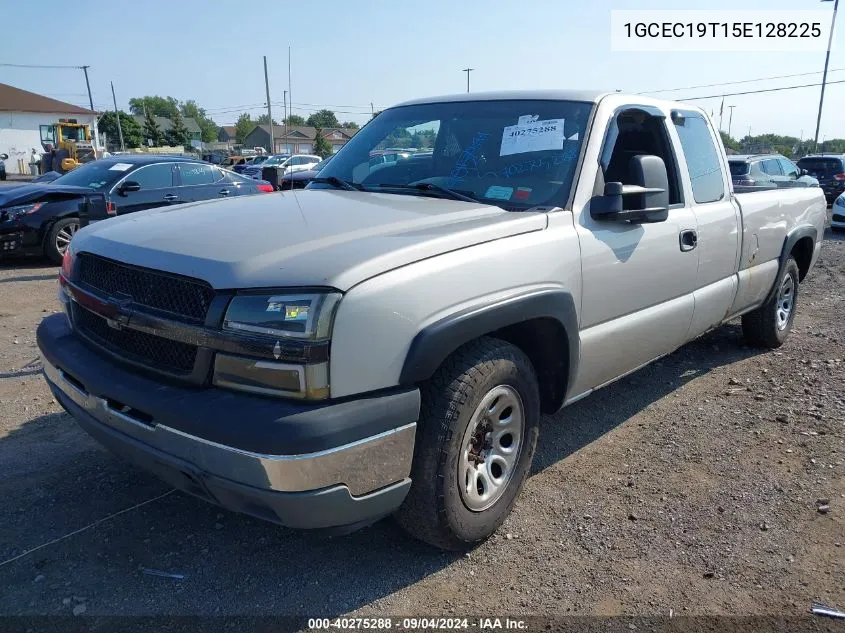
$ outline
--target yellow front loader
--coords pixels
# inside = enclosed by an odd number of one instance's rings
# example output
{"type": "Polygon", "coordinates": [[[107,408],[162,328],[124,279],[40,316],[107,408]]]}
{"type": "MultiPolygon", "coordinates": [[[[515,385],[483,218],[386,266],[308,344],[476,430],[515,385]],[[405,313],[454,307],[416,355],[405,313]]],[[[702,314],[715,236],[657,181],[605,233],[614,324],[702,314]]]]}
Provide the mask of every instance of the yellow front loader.
{"type": "Polygon", "coordinates": [[[59,119],[56,124],[40,126],[41,142],[44,150],[49,152],[51,146],[55,151],[55,157],[51,156],[51,169],[62,173],[66,173],[82,164],[96,159],[96,154],[92,141],[90,125],[78,123],[76,119],[59,119]]]}

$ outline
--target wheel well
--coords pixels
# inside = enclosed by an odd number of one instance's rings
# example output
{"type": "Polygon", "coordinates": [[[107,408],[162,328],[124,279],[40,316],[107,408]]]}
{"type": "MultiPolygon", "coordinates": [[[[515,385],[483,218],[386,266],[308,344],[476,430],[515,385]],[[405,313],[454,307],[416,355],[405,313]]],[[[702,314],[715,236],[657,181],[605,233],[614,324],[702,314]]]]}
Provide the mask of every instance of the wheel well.
{"type": "Polygon", "coordinates": [[[806,236],[799,239],[793,247],[790,254],[795,259],[799,269],[799,280],[803,280],[809,270],[814,248],[812,237],[806,236]]]}
{"type": "Polygon", "coordinates": [[[491,336],[504,340],[520,348],[530,360],[537,374],[541,400],[541,409],[543,413],[554,413],[563,405],[569,374],[569,340],[562,324],[554,318],[535,318],[502,328],[490,333],[491,336]]]}

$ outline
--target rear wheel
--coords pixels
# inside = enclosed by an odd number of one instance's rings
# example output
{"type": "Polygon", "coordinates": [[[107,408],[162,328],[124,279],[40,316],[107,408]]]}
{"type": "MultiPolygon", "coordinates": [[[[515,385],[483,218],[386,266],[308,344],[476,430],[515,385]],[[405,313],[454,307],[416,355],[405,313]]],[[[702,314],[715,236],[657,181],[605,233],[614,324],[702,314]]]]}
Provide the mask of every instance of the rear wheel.
{"type": "Polygon", "coordinates": [[[60,265],[64,255],[73,237],[79,228],[79,219],[74,217],[58,220],[51,229],[47,237],[45,245],[45,256],[53,262],[60,265]]]}
{"type": "Polygon", "coordinates": [[[408,496],[397,514],[397,521],[412,535],[432,545],[449,550],[465,549],[489,537],[502,523],[510,512],[529,471],[538,436],[540,409],[537,379],[530,361],[517,347],[498,339],[482,338],[461,348],[448,358],[434,376],[422,387],[423,403],[411,476],[413,482],[408,496]]]}
{"type": "Polygon", "coordinates": [[[786,339],[791,329],[795,317],[798,297],[799,271],[795,258],[790,257],[776,282],[776,289],[771,298],[763,305],[742,317],[742,326],[744,337],[749,344],[757,347],[774,348],[780,347],[786,339]]]}

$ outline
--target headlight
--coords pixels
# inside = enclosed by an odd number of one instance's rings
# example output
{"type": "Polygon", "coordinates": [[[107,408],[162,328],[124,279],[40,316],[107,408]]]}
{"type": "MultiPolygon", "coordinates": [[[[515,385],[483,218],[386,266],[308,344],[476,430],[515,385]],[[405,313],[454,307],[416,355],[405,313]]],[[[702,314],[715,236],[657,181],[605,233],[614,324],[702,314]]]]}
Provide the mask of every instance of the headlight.
{"type": "Polygon", "coordinates": [[[213,383],[217,385],[257,393],[307,399],[325,399],[329,394],[328,349],[335,312],[341,295],[335,292],[292,294],[249,293],[237,294],[230,303],[224,319],[223,329],[250,339],[251,346],[260,345],[272,350],[275,360],[253,358],[246,356],[216,353],[213,383]],[[299,348],[298,357],[313,359],[314,362],[292,362],[284,356],[292,344],[299,348]]]}
{"type": "Polygon", "coordinates": [[[14,220],[21,216],[33,213],[39,210],[44,204],[43,202],[38,202],[36,203],[13,206],[0,210],[1,219],[8,221],[14,220]]]}

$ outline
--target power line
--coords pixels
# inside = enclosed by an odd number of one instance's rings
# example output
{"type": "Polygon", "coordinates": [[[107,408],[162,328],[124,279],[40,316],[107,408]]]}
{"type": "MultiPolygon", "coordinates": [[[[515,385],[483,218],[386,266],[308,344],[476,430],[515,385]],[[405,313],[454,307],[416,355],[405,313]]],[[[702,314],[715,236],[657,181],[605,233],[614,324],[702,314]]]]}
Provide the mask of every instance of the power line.
{"type": "MultiPolygon", "coordinates": [[[[718,98],[730,96],[737,96],[773,92],[779,91],[821,86],[821,83],[808,84],[782,87],[740,92],[732,93],[725,93],[706,96],[702,96],[683,99],[679,99],[683,101],[701,100],[705,99],[718,98]]],[[[837,81],[828,81],[826,85],[845,83],[845,80],[839,80],[837,81]]]]}
{"type": "Polygon", "coordinates": [[[84,66],[75,65],[77,66],[61,65],[42,65],[24,64],[4,63],[0,63],[0,67],[30,68],[51,69],[80,69],[84,66]]]}
{"type": "MultiPolygon", "coordinates": [[[[653,94],[667,92],[676,92],[680,91],[722,86],[727,85],[734,85],[762,81],[795,77],[815,75],[821,74],[822,71],[815,71],[811,72],[773,76],[742,80],[685,87],[681,88],[672,88],[655,90],[639,92],[638,94],[653,94]]],[[[831,69],[827,72],[837,72],[845,70],[845,68],[840,68],[836,69],[831,69]]]]}

